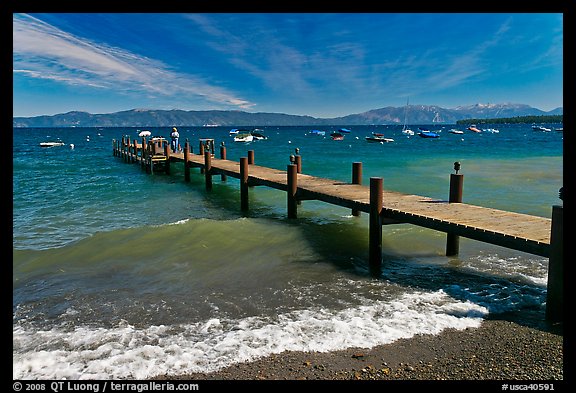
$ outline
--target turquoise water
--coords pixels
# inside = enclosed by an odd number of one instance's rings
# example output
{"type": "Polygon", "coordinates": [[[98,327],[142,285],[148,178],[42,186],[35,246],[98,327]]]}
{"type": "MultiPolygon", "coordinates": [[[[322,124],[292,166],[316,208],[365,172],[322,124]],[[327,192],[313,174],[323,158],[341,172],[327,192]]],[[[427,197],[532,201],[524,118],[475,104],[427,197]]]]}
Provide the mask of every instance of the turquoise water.
{"type": "MultiPolygon", "coordinates": [[[[148,175],[137,165],[126,164],[112,154],[112,140],[126,134],[136,138],[137,128],[71,128],[63,129],[13,129],[13,377],[28,379],[77,379],[144,378],[158,374],[213,370],[237,362],[287,350],[330,350],[358,346],[368,347],[421,333],[436,334],[446,328],[476,327],[483,318],[514,315],[519,320],[543,319],[546,295],[547,259],[462,238],[459,257],[444,257],[446,234],[406,224],[383,226],[383,267],[381,277],[370,276],[367,266],[367,215],[352,217],[349,210],[316,201],[302,201],[296,221],[286,219],[286,194],[263,187],[250,188],[250,212],[241,213],[238,179],[214,177],[213,190],[205,191],[203,175],[193,168],[190,184],[185,182],[182,165],[173,165],[171,174],[148,175]],[[41,148],[39,142],[59,139],[66,143],[61,147],[41,148]]],[[[353,161],[363,162],[363,184],[373,176],[383,177],[386,189],[444,199],[448,199],[449,177],[457,160],[465,177],[463,202],[546,217],[550,217],[563,181],[563,133],[531,131],[531,125],[498,125],[499,134],[449,134],[450,126],[428,128],[442,132],[438,140],[402,135],[400,126],[353,126],[343,142],[308,133],[313,127],[261,127],[269,138],[246,145],[232,142],[228,127],[201,128],[179,127],[182,142],[188,138],[196,152],[198,138],[208,137],[227,144],[227,158],[236,161],[253,149],[256,164],[285,170],[291,154],[300,149],[303,173],[350,182],[353,161]],[[363,138],[378,131],[395,142],[374,145],[363,138]]],[[[148,128],[154,133],[168,135],[169,129],[148,128]]]]}

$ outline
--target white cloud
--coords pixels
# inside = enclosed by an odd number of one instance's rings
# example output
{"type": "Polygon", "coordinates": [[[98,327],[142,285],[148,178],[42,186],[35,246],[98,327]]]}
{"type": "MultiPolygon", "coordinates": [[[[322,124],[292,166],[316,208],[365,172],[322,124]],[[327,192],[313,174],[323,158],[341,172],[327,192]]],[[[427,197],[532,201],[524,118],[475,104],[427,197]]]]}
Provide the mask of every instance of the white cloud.
{"type": "Polygon", "coordinates": [[[150,59],[128,51],[83,39],[56,28],[30,15],[21,14],[13,16],[13,60],[14,72],[34,78],[49,79],[58,82],[113,90],[122,93],[132,93],[162,96],[179,96],[184,95],[198,97],[217,104],[245,109],[255,105],[217,86],[211,85],[194,76],[173,71],[161,61],[150,59]]]}

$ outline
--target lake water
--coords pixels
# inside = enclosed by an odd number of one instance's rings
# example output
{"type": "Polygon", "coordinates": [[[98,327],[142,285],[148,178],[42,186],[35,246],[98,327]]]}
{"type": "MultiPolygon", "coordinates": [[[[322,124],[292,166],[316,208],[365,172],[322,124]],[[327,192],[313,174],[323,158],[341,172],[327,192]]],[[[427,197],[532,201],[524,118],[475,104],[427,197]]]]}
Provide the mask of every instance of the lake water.
{"type": "MultiPolygon", "coordinates": [[[[137,165],[126,164],[112,153],[112,140],[127,135],[138,137],[138,128],[38,128],[13,130],[13,379],[142,379],[156,375],[216,370],[228,365],[287,350],[327,351],[353,347],[369,347],[420,334],[437,334],[447,328],[477,327],[484,318],[513,318],[523,324],[544,319],[548,259],[462,238],[458,257],[445,257],[446,234],[407,224],[383,226],[383,260],[381,276],[375,277],[368,270],[368,216],[353,217],[350,210],[317,201],[303,201],[298,207],[298,219],[286,219],[286,193],[264,187],[249,188],[250,211],[242,214],[238,179],[228,177],[225,182],[215,175],[212,191],[205,191],[203,175],[193,168],[190,183],[185,182],[182,164],[173,164],[171,174],[148,175],[137,165]],[[63,146],[42,149],[40,141],[62,140],[63,146]]],[[[464,178],[463,202],[551,218],[552,205],[562,204],[557,192],[563,185],[563,132],[534,132],[529,125],[487,125],[501,132],[450,134],[451,125],[430,127],[441,132],[437,140],[402,135],[400,126],[347,126],[352,132],[342,141],[332,141],[328,134],[339,127],[324,127],[326,137],[309,133],[319,127],[260,127],[269,138],[246,145],[232,142],[230,127],[179,127],[181,144],[187,137],[197,153],[198,138],[208,137],[227,144],[227,159],[238,161],[253,149],[256,164],[285,170],[297,147],[302,157],[302,173],[350,182],[353,161],[363,162],[363,185],[373,176],[383,177],[385,189],[448,200],[449,177],[457,160],[464,178]],[[395,142],[381,144],[364,141],[371,132],[380,132],[395,142]]],[[[154,134],[168,136],[171,128],[148,128],[154,134]]]]}

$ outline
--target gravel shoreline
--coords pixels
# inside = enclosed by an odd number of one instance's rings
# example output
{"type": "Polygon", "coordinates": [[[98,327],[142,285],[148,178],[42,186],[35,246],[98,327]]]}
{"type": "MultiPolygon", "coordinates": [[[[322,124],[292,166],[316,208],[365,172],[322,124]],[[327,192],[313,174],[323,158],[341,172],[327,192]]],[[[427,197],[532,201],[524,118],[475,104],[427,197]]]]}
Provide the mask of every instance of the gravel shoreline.
{"type": "Polygon", "coordinates": [[[150,379],[157,380],[236,380],[398,380],[465,380],[564,381],[564,338],[562,324],[542,324],[538,326],[528,326],[505,320],[484,320],[480,327],[461,330],[449,329],[438,335],[421,335],[368,349],[356,348],[324,353],[314,352],[285,352],[268,356],[254,361],[236,364],[215,372],[180,375],[160,375],[150,379]]]}

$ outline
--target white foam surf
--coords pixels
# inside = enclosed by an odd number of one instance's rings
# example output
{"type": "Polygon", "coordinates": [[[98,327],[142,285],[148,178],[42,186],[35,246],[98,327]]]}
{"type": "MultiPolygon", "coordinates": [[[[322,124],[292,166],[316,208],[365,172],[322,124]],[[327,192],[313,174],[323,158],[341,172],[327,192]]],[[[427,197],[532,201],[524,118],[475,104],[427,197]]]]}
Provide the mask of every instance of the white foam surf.
{"type": "Polygon", "coordinates": [[[487,312],[486,308],[467,301],[458,301],[439,290],[434,292],[414,292],[389,300],[371,300],[360,306],[336,310],[323,308],[298,310],[271,317],[256,316],[235,320],[228,320],[215,317],[200,322],[185,325],[137,327],[124,323],[111,329],[91,326],[79,326],[72,328],[60,326],[47,330],[36,330],[24,322],[13,325],[13,379],[142,379],[163,374],[174,375],[192,372],[214,371],[232,364],[286,351],[314,351],[323,352],[355,347],[368,348],[421,334],[437,334],[448,328],[462,329],[470,327],[478,327],[487,312]]]}

